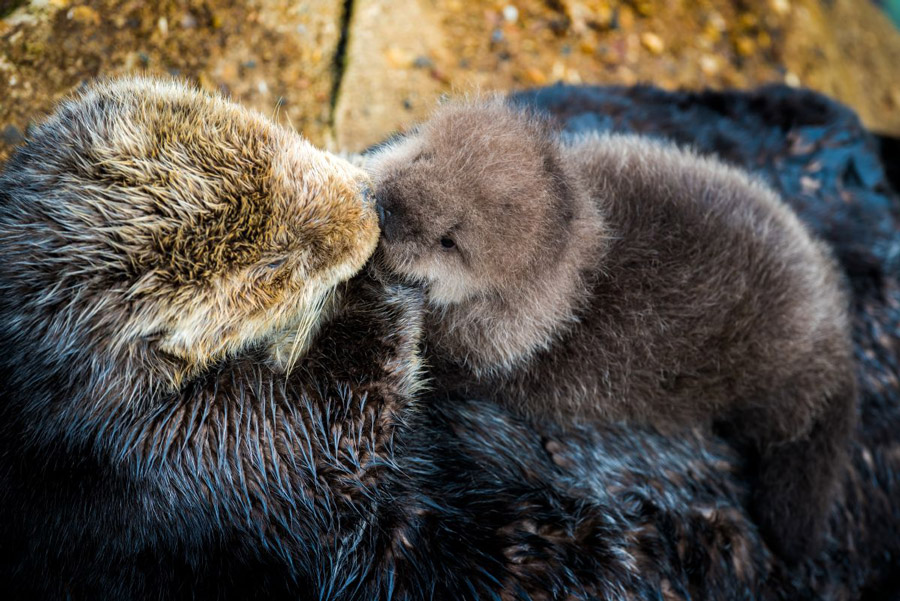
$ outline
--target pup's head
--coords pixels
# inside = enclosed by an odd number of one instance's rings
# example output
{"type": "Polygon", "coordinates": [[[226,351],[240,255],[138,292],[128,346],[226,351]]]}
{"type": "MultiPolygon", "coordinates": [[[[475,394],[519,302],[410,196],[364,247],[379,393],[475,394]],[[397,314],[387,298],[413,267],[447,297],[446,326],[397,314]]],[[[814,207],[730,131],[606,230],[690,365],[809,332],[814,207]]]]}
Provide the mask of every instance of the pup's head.
{"type": "Polygon", "coordinates": [[[0,179],[0,248],[4,264],[0,269],[0,324],[6,337],[57,355],[59,361],[100,363],[104,354],[146,363],[173,386],[210,363],[286,329],[296,329],[301,347],[312,333],[320,308],[335,285],[358,271],[377,245],[378,225],[365,174],[334,156],[317,150],[299,136],[235,104],[172,81],[129,79],[99,84],[63,104],[10,161],[0,179]]]}
{"type": "Polygon", "coordinates": [[[558,142],[549,123],[531,112],[512,107],[500,98],[485,101],[445,105],[429,120],[404,137],[377,151],[367,163],[375,183],[376,196],[384,215],[381,244],[383,257],[391,270],[426,283],[432,303],[449,306],[470,299],[527,285],[528,280],[558,259],[567,245],[575,209],[573,183],[564,175],[558,142]]]}

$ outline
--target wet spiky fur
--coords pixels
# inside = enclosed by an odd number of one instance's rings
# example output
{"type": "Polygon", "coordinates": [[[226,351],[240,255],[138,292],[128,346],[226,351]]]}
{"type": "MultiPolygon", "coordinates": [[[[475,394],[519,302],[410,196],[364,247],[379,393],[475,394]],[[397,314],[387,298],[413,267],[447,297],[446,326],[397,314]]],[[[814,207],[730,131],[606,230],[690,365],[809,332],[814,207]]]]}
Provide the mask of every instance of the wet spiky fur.
{"type": "Polygon", "coordinates": [[[290,524],[309,522],[308,506],[340,496],[342,473],[378,472],[374,459],[391,440],[397,409],[416,389],[415,318],[407,328],[396,321],[415,300],[370,284],[336,292],[336,287],[360,270],[375,247],[379,229],[365,174],[263,118],[225,100],[172,81],[129,79],[98,84],[62,104],[6,165],[0,179],[0,370],[3,384],[0,411],[0,504],[4,509],[2,536],[19,566],[2,574],[24,573],[19,584],[42,599],[60,596],[118,598],[151,594],[152,579],[141,581],[140,557],[186,562],[197,569],[209,559],[202,549],[233,536],[250,536],[247,554],[262,544],[272,544],[285,562],[305,539],[290,524]],[[348,324],[354,311],[362,315],[364,332],[391,327],[377,350],[350,341],[346,332],[322,325],[337,314],[348,324]],[[322,369],[322,353],[307,352],[312,337],[332,340],[324,349],[341,350],[342,370],[322,369]],[[343,436],[325,425],[340,414],[343,436]],[[113,584],[116,569],[123,570],[122,583],[113,584]],[[295,382],[288,380],[291,371],[305,374],[295,382]]]}
{"type": "Polygon", "coordinates": [[[538,421],[547,418],[654,424],[670,431],[694,425],[716,426],[743,445],[758,464],[753,501],[759,520],[777,549],[796,559],[813,548],[844,468],[856,397],[846,299],[828,250],[813,240],[792,212],[764,185],[721,163],[636,136],[585,136],[563,140],[538,116],[496,100],[447,106],[409,135],[374,154],[370,166],[384,214],[381,256],[390,270],[425,284],[431,309],[427,330],[437,389],[454,389],[503,402],[538,421]]]}

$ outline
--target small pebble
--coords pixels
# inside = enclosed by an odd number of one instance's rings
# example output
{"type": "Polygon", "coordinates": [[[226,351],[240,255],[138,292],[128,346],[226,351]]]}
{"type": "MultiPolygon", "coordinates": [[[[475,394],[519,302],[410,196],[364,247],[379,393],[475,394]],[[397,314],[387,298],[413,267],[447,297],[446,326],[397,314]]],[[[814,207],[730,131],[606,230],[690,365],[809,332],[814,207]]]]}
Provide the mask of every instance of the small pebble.
{"type": "Polygon", "coordinates": [[[587,21],[590,16],[591,11],[580,2],[569,1],[563,4],[570,21],[570,27],[573,33],[580,35],[587,31],[587,21]]]}
{"type": "Polygon", "coordinates": [[[561,81],[565,77],[566,69],[564,64],[560,61],[556,61],[552,67],[551,76],[554,81],[561,81]]]}
{"type": "Polygon", "coordinates": [[[69,10],[67,14],[67,18],[76,22],[82,25],[99,25],[100,21],[100,16],[94,9],[87,6],[76,6],[69,10]]]}
{"type": "Polygon", "coordinates": [[[157,24],[159,31],[164,35],[168,35],[168,22],[166,17],[160,17],[157,24]]]}
{"type": "Polygon", "coordinates": [[[722,36],[722,32],[718,29],[711,23],[707,22],[703,30],[701,40],[708,43],[705,45],[709,46],[716,43],[720,40],[722,36]]]}
{"type": "Polygon", "coordinates": [[[755,42],[750,38],[742,36],[736,40],[735,45],[737,51],[740,56],[747,57],[752,55],[756,49],[755,42]]]}
{"type": "Polygon", "coordinates": [[[629,64],[636,63],[639,59],[641,42],[639,36],[635,33],[629,33],[624,40],[624,61],[629,64]]]}
{"type": "Polygon", "coordinates": [[[641,42],[644,47],[652,53],[657,55],[662,53],[665,48],[663,40],[657,35],[651,32],[646,32],[641,35],[641,42]]]}
{"type": "Polygon", "coordinates": [[[769,4],[773,12],[774,12],[779,16],[784,16],[790,12],[791,8],[789,0],[770,0],[769,4]]]}
{"type": "Polygon", "coordinates": [[[392,46],[386,51],[385,56],[390,66],[396,68],[407,68],[412,62],[411,57],[403,50],[395,46],[392,46]]]}
{"type": "Polygon", "coordinates": [[[617,16],[616,20],[618,27],[627,30],[631,29],[634,25],[635,18],[633,10],[628,6],[620,6],[617,12],[617,16]]]}
{"type": "Polygon", "coordinates": [[[187,13],[181,17],[180,24],[181,28],[186,29],[192,29],[196,27],[198,23],[196,18],[190,13],[187,13]]]}
{"type": "Polygon", "coordinates": [[[417,56],[413,62],[413,66],[417,68],[430,68],[434,66],[434,62],[430,58],[426,56],[421,55],[417,56]]]}
{"type": "Polygon", "coordinates": [[[623,84],[627,86],[633,85],[637,83],[638,79],[636,75],[632,70],[627,67],[621,67],[616,73],[618,81],[623,84]]]}
{"type": "Polygon", "coordinates": [[[566,83],[573,84],[582,84],[582,79],[579,72],[576,70],[571,68],[567,70],[564,79],[566,83]]]}
{"type": "Polygon", "coordinates": [[[638,14],[644,17],[650,16],[653,12],[652,2],[648,0],[631,0],[631,4],[635,9],[638,14]]]}
{"type": "Polygon", "coordinates": [[[528,67],[525,73],[530,82],[539,85],[545,84],[547,82],[547,78],[545,74],[541,71],[535,67],[528,67]]]}
{"type": "Polygon", "coordinates": [[[502,30],[497,28],[492,31],[491,38],[491,42],[495,44],[503,41],[504,37],[502,30]]]}
{"type": "Polygon", "coordinates": [[[227,61],[222,63],[217,72],[216,76],[217,80],[232,82],[238,80],[240,73],[238,64],[231,61],[227,61]]]}
{"type": "Polygon", "coordinates": [[[758,19],[754,14],[750,13],[743,13],[740,17],[739,22],[742,27],[746,29],[754,28],[758,23],[758,19]]]}
{"type": "Polygon", "coordinates": [[[889,104],[896,108],[900,108],[900,86],[894,86],[890,91],[888,96],[889,104]]]}
{"type": "Polygon", "coordinates": [[[611,27],[613,22],[614,14],[613,10],[607,2],[599,5],[594,9],[593,16],[593,20],[597,26],[605,28],[606,27],[611,27]]]}
{"type": "Polygon", "coordinates": [[[712,11],[708,16],[708,22],[710,26],[716,30],[721,32],[727,30],[727,23],[724,17],[720,13],[716,11],[712,11]]]}
{"type": "Polygon", "coordinates": [[[431,78],[447,85],[450,81],[449,76],[443,71],[437,68],[433,68],[429,70],[429,74],[431,78]]]}
{"type": "Polygon", "coordinates": [[[794,87],[800,87],[802,84],[798,76],[792,72],[788,71],[784,77],[784,83],[789,86],[794,87]]]}
{"type": "Polygon", "coordinates": [[[699,65],[702,72],[707,76],[714,76],[719,70],[719,63],[717,57],[710,55],[702,55],[699,60],[699,65]]]}
{"type": "Polygon", "coordinates": [[[516,22],[518,20],[519,12],[515,6],[511,5],[508,5],[503,8],[503,16],[506,21],[512,23],[516,22]]]}

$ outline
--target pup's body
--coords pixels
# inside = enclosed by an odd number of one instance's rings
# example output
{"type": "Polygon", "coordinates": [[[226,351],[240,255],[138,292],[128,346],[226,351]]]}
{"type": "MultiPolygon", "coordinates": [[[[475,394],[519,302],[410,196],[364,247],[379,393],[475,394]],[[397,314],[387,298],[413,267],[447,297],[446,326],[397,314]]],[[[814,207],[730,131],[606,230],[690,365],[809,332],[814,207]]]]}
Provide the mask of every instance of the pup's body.
{"type": "Polygon", "coordinates": [[[713,424],[744,445],[758,465],[754,501],[761,524],[783,553],[796,558],[816,540],[845,461],[845,449],[854,416],[855,383],[845,301],[832,260],[772,191],[739,171],[681,150],[636,137],[614,136],[562,141],[538,118],[495,101],[469,106],[448,106],[407,137],[376,153],[370,162],[385,217],[381,253],[388,268],[426,284],[431,310],[426,332],[437,388],[487,396],[518,407],[536,420],[549,414],[570,419],[625,420],[668,428],[713,424]]]}

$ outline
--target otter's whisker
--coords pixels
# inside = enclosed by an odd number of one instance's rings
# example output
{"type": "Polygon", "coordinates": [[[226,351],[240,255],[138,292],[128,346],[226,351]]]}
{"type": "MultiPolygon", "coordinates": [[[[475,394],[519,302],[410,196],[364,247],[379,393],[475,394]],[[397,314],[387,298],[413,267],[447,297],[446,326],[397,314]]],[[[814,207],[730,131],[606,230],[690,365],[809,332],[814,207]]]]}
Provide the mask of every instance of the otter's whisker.
{"type": "Polygon", "coordinates": [[[318,294],[316,298],[301,316],[298,322],[293,344],[292,345],[285,368],[285,373],[290,374],[299,358],[306,352],[317,327],[321,321],[320,317],[330,296],[330,291],[323,294],[318,294]]]}

